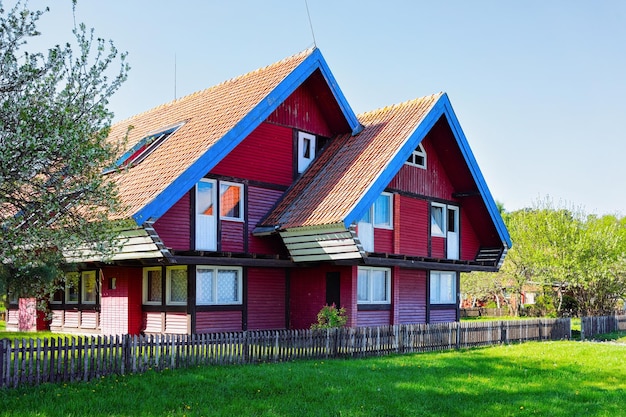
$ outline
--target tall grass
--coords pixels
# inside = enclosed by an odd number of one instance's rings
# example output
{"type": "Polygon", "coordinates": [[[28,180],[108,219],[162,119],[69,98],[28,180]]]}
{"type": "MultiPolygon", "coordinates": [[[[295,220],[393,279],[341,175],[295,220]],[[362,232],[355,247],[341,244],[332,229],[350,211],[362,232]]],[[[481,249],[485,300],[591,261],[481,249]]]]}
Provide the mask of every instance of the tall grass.
{"type": "Polygon", "coordinates": [[[0,416],[472,416],[617,416],[625,414],[626,394],[626,346],[606,343],[556,342],[531,343],[468,350],[351,360],[310,361],[242,366],[216,366],[121,377],[107,377],[88,383],[43,386],[0,391],[0,416]]]}

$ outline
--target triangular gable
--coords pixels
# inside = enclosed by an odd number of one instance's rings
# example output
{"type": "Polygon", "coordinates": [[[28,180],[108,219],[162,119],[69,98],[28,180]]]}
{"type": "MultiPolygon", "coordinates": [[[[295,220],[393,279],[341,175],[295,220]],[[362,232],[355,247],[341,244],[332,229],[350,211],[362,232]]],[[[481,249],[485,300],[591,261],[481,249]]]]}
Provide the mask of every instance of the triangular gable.
{"type": "Polygon", "coordinates": [[[150,201],[131,216],[139,224],[159,218],[171,207],[208,172],[214,167],[252,132],[256,128],[314,72],[319,70],[323,76],[353,134],[357,134],[362,128],[356,116],[346,100],[319,49],[315,48],[281,81],[255,106],[224,135],[211,146],[192,164],[187,168],[150,201]]]}
{"type": "Polygon", "coordinates": [[[479,167],[452,107],[447,94],[442,94],[393,158],[366,192],[344,219],[344,225],[348,228],[359,220],[374,202],[403,166],[410,154],[427,135],[441,116],[445,116],[469,170],[501,240],[507,248],[511,247],[511,238],[479,167]]]}

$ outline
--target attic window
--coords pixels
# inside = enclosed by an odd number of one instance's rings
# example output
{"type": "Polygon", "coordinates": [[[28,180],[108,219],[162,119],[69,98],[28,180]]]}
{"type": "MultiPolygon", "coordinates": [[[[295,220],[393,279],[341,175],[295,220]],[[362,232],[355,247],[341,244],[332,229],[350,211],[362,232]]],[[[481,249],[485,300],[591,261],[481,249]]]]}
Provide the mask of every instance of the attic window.
{"type": "Polygon", "coordinates": [[[407,165],[418,167],[426,170],[426,153],[424,149],[420,143],[412,153],[409,157],[406,162],[407,165]]]}
{"type": "Polygon", "coordinates": [[[118,159],[115,164],[104,172],[105,174],[111,172],[124,168],[134,166],[140,163],[164,142],[184,124],[182,123],[161,130],[147,136],[142,139],[118,159]]]}
{"type": "Polygon", "coordinates": [[[316,136],[314,135],[303,132],[298,132],[298,150],[297,148],[298,156],[298,173],[304,172],[311,162],[315,159],[316,153],[316,136]]]}

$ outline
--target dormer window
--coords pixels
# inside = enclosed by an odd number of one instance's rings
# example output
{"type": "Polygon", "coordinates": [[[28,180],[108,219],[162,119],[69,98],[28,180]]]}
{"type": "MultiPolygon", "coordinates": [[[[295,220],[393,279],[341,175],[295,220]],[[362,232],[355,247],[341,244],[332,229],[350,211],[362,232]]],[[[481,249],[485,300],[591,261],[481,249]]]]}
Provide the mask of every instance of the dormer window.
{"type": "Polygon", "coordinates": [[[406,162],[407,165],[418,167],[426,170],[426,153],[421,143],[417,147],[412,153],[409,157],[406,162]]]}
{"type": "Polygon", "coordinates": [[[134,146],[125,153],[117,160],[113,166],[103,172],[108,173],[120,169],[134,166],[140,163],[155,150],[183,125],[183,123],[181,123],[150,134],[142,139],[134,146]]]}
{"type": "Polygon", "coordinates": [[[302,132],[298,132],[298,158],[297,162],[298,166],[298,173],[303,173],[306,169],[315,158],[316,154],[316,136],[308,133],[302,132]]]}

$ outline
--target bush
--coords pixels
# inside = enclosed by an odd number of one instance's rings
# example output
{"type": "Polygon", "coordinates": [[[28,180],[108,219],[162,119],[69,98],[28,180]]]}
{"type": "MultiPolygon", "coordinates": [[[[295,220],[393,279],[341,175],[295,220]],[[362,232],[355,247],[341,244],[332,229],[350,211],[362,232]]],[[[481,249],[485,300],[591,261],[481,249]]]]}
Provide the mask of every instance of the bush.
{"type": "Polygon", "coordinates": [[[317,322],[311,325],[311,329],[323,329],[339,327],[344,327],[347,322],[347,318],[345,308],[341,308],[337,309],[334,303],[330,306],[326,305],[321,309],[317,315],[317,322]]]}

